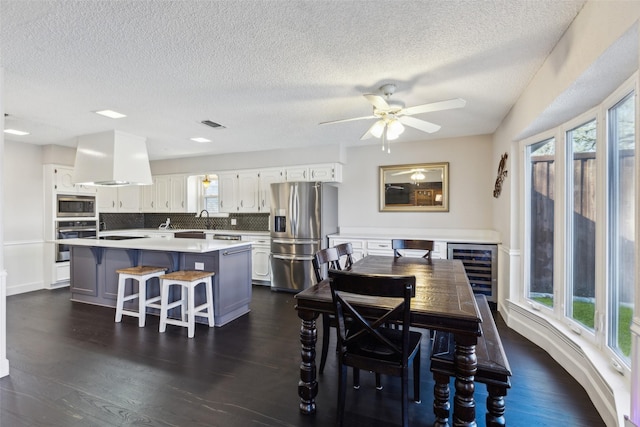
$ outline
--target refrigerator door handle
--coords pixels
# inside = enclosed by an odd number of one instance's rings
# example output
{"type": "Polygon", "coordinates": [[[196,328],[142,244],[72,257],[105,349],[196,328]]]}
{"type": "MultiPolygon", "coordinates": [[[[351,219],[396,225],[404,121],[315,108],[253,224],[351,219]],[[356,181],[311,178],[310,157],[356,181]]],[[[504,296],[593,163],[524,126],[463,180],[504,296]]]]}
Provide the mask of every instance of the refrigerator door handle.
{"type": "Polygon", "coordinates": [[[278,239],[272,238],[272,243],[281,244],[285,244],[289,245],[296,244],[319,244],[319,240],[313,239],[278,239]]]}
{"type": "Polygon", "coordinates": [[[275,259],[290,260],[309,261],[313,260],[314,256],[305,256],[287,255],[283,255],[271,254],[271,256],[275,259]]]}

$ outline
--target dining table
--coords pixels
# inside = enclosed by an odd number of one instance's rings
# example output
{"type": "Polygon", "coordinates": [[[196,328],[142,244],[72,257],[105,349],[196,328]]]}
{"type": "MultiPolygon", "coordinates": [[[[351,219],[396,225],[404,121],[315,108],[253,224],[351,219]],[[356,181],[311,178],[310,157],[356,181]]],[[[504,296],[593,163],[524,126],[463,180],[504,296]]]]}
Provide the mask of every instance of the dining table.
{"type": "MultiPolygon", "coordinates": [[[[482,319],[462,262],[458,260],[384,256],[366,256],[352,265],[350,271],[361,274],[410,275],[416,277],[416,287],[415,296],[411,301],[411,323],[413,327],[449,332],[453,334],[455,340],[454,361],[455,374],[453,408],[453,426],[475,426],[474,377],[477,369],[475,346],[480,335],[482,319]]],[[[316,320],[321,313],[334,313],[329,280],[325,279],[295,295],[297,313],[301,321],[300,337],[301,349],[300,379],[298,383],[299,409],[303,414],[314,414],[316,410],[316,398],[318,391],[315,357],[316,353],[315,349],[317,338],[316,320]]],[[[376,310],[383,312],[388,305],[384,298],[368,297],[364,302],[360,296],[357,301],[349,301],[355,305],[366,304],[373,317],[377,314],[376,310]]]]}

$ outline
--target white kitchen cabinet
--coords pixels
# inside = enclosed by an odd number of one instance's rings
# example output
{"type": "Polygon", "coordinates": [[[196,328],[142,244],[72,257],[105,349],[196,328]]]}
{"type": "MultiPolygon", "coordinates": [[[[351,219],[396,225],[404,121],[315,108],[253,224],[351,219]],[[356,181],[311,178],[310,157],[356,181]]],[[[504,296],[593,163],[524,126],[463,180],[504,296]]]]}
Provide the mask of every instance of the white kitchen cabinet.
{"type": "Polygon", "coordinates": [[[237,172],[231,172],[229,173],[218,173],[218,180],[219,202],[219,211],[221,212],[232,213],[237,212],[237,172]]]}
{"type": "Polygon", "coordinates": [[[73,183],[73,176],[74,168],[54,165],[46,165],[45,173],[49,173],[53,174],[51,181],[54,187],[53,188],[54,192],[63,194],[68,193],[72,194],[76,193],[89,194],[96,194],[97,188],[96,186],[77,185],[73,183]]]}
{"type": "Polygon", "coordinates": [[[367,255],[393,256],[393,251],[390,238],[389,240],[366,240],[366,251],[367,255]]]}
{"type": "Polygon", "coordinates": [[[99,187],[97,194],[97,207],[98,213],[113,212],[118,212],[118,198],[117,187],[99,187]]]}
{"type": "Polygon", "coordinates": [[[330,163],[328,164],[320,164],[285,168],[285,180],[289,182],[294,181],[310,181],[333,182],[342,182],[342,165],[338,163],[330,163]]]}
{"type": "Polygon", "coordinates": [[[186,205],[187,207],[186,198],[186,176],[170,176],[169,180],[170,184],[170,212],[186,212],[186,205]]]}
{"type": "MultiPolygon", "coordinates": [[[[338,237],[329,237],[329,246],[332,247],[344,243],[351,243],[354,251],[353,257],[355,261],[368,255],[389,256],[393,256],[392,239],[382,238],[376,238],[364,236],[357,236],[353,238],[338,237]]],[[[434,241],[434,249],[431,255],[432,259],[447,259],[447,242],[443,241],[434,241]]],[[[414,250],[404,250],[403,255],[409,257],[422,257],[426,251],[414,250]]],[[[407,237],[398,237],[402,239],[407,237]]]]}
{"type": "Polygon", "coordinates": [[[220,211],[232,213],[238,212],[251,213],[257,213],[263,211],[261,208],[262,201],[260,197],[261,193],[260,186],[260,172],[257,170],[243,170],[245,171],[222,173],[218,173],[218,186],[220,205],[220,211]]]}
{"type": "Polygon", "coordinates": [[[186,212],[186,177],[182,175],[159,175],[154,177],[154,181],[153,188],[147,196],[148,200],[142,202],[147,210],[151,206],[152,211],[159,212],[186,212]],[[150,199],[155,194],[155,202],[150,199]]]}
{"type": "Polygon", "coordinates": [[[271,279],[270,260],[270,237],[263,235],[247,235],[243,234],[241,237],[243,241],[252,241],[252,280],[261,282],[268,285],[271,279]]]}
{"type": "Polygon", "coordinates": [[[262,212],[269,213],[271,204],[271,183],[283,182],[284,178],[284,171],[280,168],[276,168],[274,169],[265,169],[260,171],[259,187],[258,191],[259,195],[259,211],[262,212]]]}
{"type": "Polygon", "coordinates": [[[285,179],[287,182],[298,181],[308,181],[309,173],[309,168],[306,166],[302,167],[289,167],[285,168],[285,179]]]}
{"type": "Polygon", "coordinates": [[[259,212],[259,172],[255,171],[244,172],[238,173],[237,177],[238,183],[237,187],[238,191],[237,208],[237,212],[259,212]]]}
{"type": "Polygon", "coordinates": [[[140,186],[124,186],[122,187],[98,187],[97,201],[98,211],[100,213],[111,212],[140,212],[140,186]]]}
{"type": "Polygon", "coordinates": [[[333,163],[329,164],[325,164],[313,165],[309,167],[309,181],[335,182],[342,182],[342,165],[338,163],[333,163]]]}
{"type": "Polygon", "coordinates": [[[146,185],[141,187],[141,212],[155,212],[157,203],[156,198],[156,179],[154,176],[152,185],[146,185]]]}

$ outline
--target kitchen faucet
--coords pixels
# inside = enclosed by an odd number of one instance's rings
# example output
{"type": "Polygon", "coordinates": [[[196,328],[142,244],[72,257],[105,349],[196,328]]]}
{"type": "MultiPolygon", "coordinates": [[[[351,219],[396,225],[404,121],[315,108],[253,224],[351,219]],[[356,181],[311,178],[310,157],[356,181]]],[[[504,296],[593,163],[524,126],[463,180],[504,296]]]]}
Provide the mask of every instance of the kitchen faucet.
{"type": "Polygon", "coordinates": [[[206,223],[206,228],[209,229],[211,228],[211,223],[209,213],[206,209],[202,209],[198,215],[200,217],[202,217],[203,213],[206,213],[207,220],[206,223]]]}

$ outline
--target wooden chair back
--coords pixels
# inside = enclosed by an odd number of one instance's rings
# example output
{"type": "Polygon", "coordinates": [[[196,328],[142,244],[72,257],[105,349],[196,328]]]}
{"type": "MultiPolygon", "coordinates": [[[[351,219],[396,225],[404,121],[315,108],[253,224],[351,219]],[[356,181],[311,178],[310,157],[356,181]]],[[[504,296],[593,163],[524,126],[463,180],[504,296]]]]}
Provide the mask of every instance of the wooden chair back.
{"type": "Polygon", "coordinates": [[[399,257],[403,256],[400,250],[410,249],[419,250],[423,250],[427,251],[423,257],[426,258],[431,259],[431,253],[434,247],[434,242],[431,240],[425,240],[403,239],[392,239],[392,248],[394,251],[394,256],[399,257]]]}
{"type": "MultiPolygon", "coordinates": [[[[353,264],[353,258],[352,256],[353,252],[353,248],[351,242],[347,242],[335,246],[335,247],[341,260],[344,255],[346,257],[344,264],[341,269],[345,269],[346,270],[350,269],[353,264]]],[[[340,261],[337,262],[340,263],[340,261]]]]}
{"type": "Polygon", "coordinates": [[[328,248],[317,251],[312,261],[317,283],[319,283],[325,278],[323,272],[325,265],[329,269],[340,269],[339,261],[339,257],[336,247],[328,248]]]}
{"type": "MultiPolygon", "coordinates": [[[[408,365],[410,328],[410,315],[411,299],[415,294],[415,276],[398,276],[361,274],[343,270],[328,270],[335,313],[338,324],[338,348],[344,352],[348,352],[352,343],[367,341],[375,343],[378,348],[377,352],[385,362],[395,358],[401,361],[403,367],[408,365]],[[352,305],[343,295],[343,293],[377,297],[398,298],[398,303],[375,319],[371,319],[370,315],[365,316],[365,311],[352,305]],[[378,331],[389,323],[400,323],[402,327],[402,345],[398,346],[378,331]]],[[[388,373],[382,368],[370,369],[382,373],[388,373]]]]}

